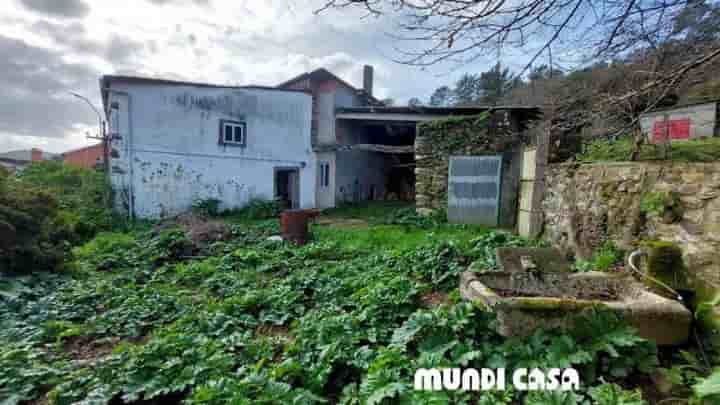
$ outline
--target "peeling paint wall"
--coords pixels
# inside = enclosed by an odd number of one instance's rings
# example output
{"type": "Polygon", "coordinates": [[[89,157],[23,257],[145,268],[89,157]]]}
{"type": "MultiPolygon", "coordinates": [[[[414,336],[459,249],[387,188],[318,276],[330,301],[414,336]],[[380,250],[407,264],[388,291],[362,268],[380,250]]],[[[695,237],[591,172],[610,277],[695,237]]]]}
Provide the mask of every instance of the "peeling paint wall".
{"type": "Polygon", "coordinates": [[[211,88],[190,86],[114,83],[109,98],[110,114],[110,131],[114,136],[111,151],[111,178],[118,208],[133,211],[137,217],[164,217],[187,211],[195,200],[214,198],[221,201],[221,208],[226,209],[241,207],[253,198],[274,199],[274,168],[300,168],[300,206],[304,208],[315,207],[316,162],[310,140],[311,96],[298,92],[256,89],[211,88]],[[220,145],[220,123],[222,119],[246,122],[246,147],[220,145]]]}

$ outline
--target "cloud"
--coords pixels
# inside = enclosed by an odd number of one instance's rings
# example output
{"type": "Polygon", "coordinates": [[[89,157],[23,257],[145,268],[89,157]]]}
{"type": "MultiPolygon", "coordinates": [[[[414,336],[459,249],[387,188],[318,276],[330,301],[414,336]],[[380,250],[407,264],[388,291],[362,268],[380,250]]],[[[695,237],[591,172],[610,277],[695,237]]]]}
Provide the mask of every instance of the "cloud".
{"type": "Polygon", "coordinates": [[[4,55],[0,60],[0,85],[3,89],[4,97],[0,98],[0,132],[15,134],[19,136],[30,136],[60,138],[71,132],[75,126],[85,124],[91,125],[98,120],[89,107],[77,103],[66,93],[73,91],[88,94],[92,91],[96,92],[98,72],[80,64],[69,63],[63,60],[62,55],[47,49],[32,46],[20,40],[0,36],[0,54],[4,55]]]}
{"type": "Polygon", "coordinates": [[[8,149],[5,134],[12,134],[16,139],[48,139],[53,147],[95,125],[97,118],[87,106],[68,96],[67,91],[82,93],[99,106],[98,78],[103,74],[127,74],[230,85],[276,85],[305,71],[325,67],[355,86],[361,87],[363,64],[375,65],[375,95],[381,98],[391,97],[402,103],[413,96],[427,99],[435,88],[452,82],[462,72],[437,76],[450,70],[442,67],[423,70],[392,62],[395,44],[386,34],[395,22],[386,18],[361,18],[365,14],[349,10],[329,11],[316,16],[313,12],[326,0],[125,0],[121,1],[15,0],[4,11],[0,19],[3,29],[0,39],[0,82],[5,96],[0,101],[0,151],[8,149]],[[83,16],[82,20],[62,17],[83,16]]]}
{"type": "Polygon", "coordinates": [[[21,0],[21,2],[26,8],[36,12],[58,17],[73,18],[79,18],[87,16],[91,8],[82,0],[21,0]]]}
{"type": "Polygon", "coordinates": [[[147,1],[156,5],[160,5],[190,3],[194,3],[198,5],[202,5],[204,6],[209,5],[210,1],[211,0],[147,0],[147,1]]]}

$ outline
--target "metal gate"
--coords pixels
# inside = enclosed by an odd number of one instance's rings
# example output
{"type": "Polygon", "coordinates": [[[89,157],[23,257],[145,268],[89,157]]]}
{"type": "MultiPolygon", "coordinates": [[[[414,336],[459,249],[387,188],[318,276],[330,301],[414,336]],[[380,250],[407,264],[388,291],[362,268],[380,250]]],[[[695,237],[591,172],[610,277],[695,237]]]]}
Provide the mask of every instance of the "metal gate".
{"type": "Polygon", "coordinates": [[[453,223],[476,224],[491,226],[498,226],[499,218],[502,163],[502,156],[451,156],[449,164],[448,195],[448,220],[453,223]]]}

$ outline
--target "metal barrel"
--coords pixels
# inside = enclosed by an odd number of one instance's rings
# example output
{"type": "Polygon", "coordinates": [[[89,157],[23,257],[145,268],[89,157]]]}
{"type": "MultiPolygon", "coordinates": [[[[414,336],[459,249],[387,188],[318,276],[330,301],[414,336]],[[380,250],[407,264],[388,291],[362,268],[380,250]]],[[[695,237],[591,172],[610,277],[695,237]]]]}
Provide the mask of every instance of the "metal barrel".
{"type": "Polygon", "coordinates": [[[298,245],[303,245],[307,243],[309,239],[309,229],[308,224],[310,219],[318,216],[320,211],[313,209],[293,209],[291,210],[286,210],[281,213],[280,220],[281,235],[284,240],[293,242],[298,245]]]}

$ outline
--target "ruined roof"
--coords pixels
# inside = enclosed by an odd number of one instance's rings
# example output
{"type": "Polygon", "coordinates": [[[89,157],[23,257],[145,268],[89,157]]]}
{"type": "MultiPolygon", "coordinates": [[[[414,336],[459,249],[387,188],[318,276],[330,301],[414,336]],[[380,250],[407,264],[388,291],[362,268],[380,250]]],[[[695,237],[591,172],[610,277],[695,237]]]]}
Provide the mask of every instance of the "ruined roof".
{"type": "Polygon", "coordinates": [[[398,114],[427,114],[450,115],[470,115],[493,110],[513,110],[533,112],[534,111],[540,111],[540,108],[535,106],[511,105],[501,105],[497,106],[473,106],[451,107],[415,106],[390,106],[386,107],[382,106],[356,107],[343,107],[336,110],[339,113],[375,113],[398,114]]]}
{"type": "Polygon", "coordinates": [[[336,108],[336,117],[339,119],[362,120],[389,121],[419,122],[447,118],[453,116],[470,116],[489,111],[508,110],[521,116],[521,120],[528,120],[536,118],[540,113],[540,108],[531,106],[475,106],[453,107],[430,107],[419,106],[415,107],[360,107],[336,108]]]}

